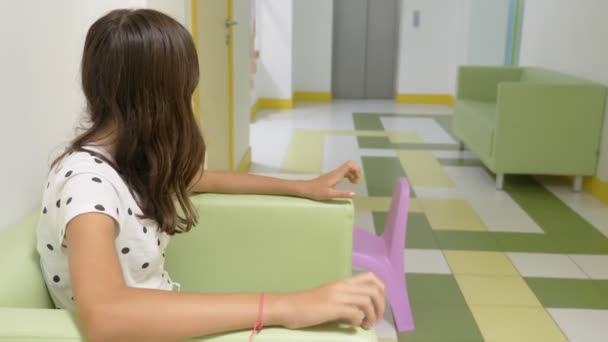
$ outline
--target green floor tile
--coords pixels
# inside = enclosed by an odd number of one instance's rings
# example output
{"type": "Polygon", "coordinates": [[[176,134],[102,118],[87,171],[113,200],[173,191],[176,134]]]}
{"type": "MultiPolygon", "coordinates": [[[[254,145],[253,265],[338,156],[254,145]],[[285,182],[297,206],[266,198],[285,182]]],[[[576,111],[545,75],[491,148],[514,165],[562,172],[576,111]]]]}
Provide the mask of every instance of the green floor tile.
{"type": "Polygon", "coordinates": [[[456,144],[430,144],[408,143],[396,143],[392,144],[392,148],[396,149],[411,150],[458,150],[459,146],[456,144]]]}
{"type": "MultiPolygon", "coordinates": [[[[408,221],[406,241],[406,248],[419,249],[438,249],[439,247],[436,241],[429,223],[426,217],[423,213],[409,213],[408,217],[408,221]]],[[[387,217],[387,213],[379,212],[374,212],[373,215],[375,230],[377,235],[381,235],[384,230],[384,225],[387,217]]]]}
{"type": "Polygon", "coordinates": [[[369,196],[379,196],[392,197],[395,183],[398,178],[405,176],[404,171],[398,158],[392,157],[370,157],[362,156],[362,164],[369,196]]]}
{"type": "Polygon", "coordinates": [[[437,158],[438,162],[443,166],[483,166],[483,164],[480,160],[476,159],[472,159],[466,158],[467,159],[445,158],[437,158]]]}
{"type": "Polygon", "coordinates": [[[570,308],[593,309],[608,309],[608,292],[604,291],[600,284],[592,280],[570,279],[538,278],[525,278],[528,285],[545,308],[570,308]]]}
{"type": "Polygon", "coordinates": [[[492,233],[488,232],[466,231],[444,231],[434,230],[433,233],[441,249],[448,250],[461,250],[484,251],[499,251],[500,247],[497,242],[492,233]]]}
{"type": "Polygon", "coordinates": [[[448,306],[467,306],[466,302],[453,275],[426,274],[416,273],[407,273],[407,282],[409,298],[412,303],[424,303],[448,306]]]}
{"type": "Polygon", "coordinates": [[[551,238],[545,234],[518,233],[500,232],[491,233],[498,243],[501,251],[510,252],[548,253],[559,253],[559,248],[551,238]]]}
{"type": "Polygon", "coordinates": [[[453,341],[457,342],[472,341],[482,341],[482,337],[456,281],[452,275],[439,275],[411,273],[407,275],[407,286],[415,324],[415,331],[398,334],[398,341],[402,342],[411,341],[453,341]]]}
{"type": "Polygon", "coordinates": [[[353,113],[353,119],[354,125],[356,130],[384,130],[384,127],[381,121],[379,116],[359,113],[353,113]]]}
{"type": "Polygon", "coordinates": [[[447,306],[425,303],[413,303],[412,307],[415,327],[414,331],[410,332],[398,333],[398,342],[481,342],[483,339],[471,312],[467,306],[447,306]]]}
{"type": "Polygon", "coordinates": [[[377,136],[357,136],[357,141],[359,148],[380,149],[392,149],[393,146],[388,137],[381,136],[375,137],[377,136]]]}
{"type": "Polygon", "coordinates": [[[593,280],[593,281],[604,293],[608,294],[608,280],[593,280]]]}

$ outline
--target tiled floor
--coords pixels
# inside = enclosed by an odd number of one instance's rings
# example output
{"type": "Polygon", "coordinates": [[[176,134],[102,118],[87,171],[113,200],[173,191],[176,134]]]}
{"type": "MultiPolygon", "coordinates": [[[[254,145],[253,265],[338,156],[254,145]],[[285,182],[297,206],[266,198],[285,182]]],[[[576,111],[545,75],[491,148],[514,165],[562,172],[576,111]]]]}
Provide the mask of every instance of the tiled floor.
{"type": "Polygon", "coordinates": [[[493,177],[471,152],[460,152],[451,130],[451,108],[442,106],[414,106],[398,105],[391,101],[335,101],[330,104],[299,103],[294,110],[260,112],[252,125],[251,140],[253,155],[252,172],[307,178],[332,169],[348,159],[357,161],[364,168],[364,183],[357,185],[340,185],[356,192],[356,224],[378,234],[382,232],[395,179],[401,176],[407,176],[413,188],[409,215],[405,257],[405,269],[416,327],[414,332],[396,333],[390,313],[375,328],[381,341],[443,341],[450,342],[493,341],[533,341],[537,342],[570,341],[608,341],[608,206],[587,193],[573,193],[568,185],[549,178],[507,177],[504,191],[495,191],[493,177]]]}

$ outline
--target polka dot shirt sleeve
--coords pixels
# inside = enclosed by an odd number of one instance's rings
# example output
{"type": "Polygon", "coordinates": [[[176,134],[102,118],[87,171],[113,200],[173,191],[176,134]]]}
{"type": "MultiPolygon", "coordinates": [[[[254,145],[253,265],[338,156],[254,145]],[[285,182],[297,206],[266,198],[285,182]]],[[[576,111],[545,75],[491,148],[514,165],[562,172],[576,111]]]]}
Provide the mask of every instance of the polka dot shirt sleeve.
{"type": "MultiPolygon", "coordinates": [[[[114,186],[105,178],[101,175],[90,172],[68,175],[68,177],[59,193],[60,195],[53,204],[58,211],[56,227],[60,227],[59,236],[59,241],[63,241],[68,223],[77,216],[87,213],[99,213],[107,215],[111,217],[118,223],[119,219],[118,220],[120,201],[119,196],[114,186]]],[[[116,235],[118,235],[118,224],[117,225],[116,235]]]]}

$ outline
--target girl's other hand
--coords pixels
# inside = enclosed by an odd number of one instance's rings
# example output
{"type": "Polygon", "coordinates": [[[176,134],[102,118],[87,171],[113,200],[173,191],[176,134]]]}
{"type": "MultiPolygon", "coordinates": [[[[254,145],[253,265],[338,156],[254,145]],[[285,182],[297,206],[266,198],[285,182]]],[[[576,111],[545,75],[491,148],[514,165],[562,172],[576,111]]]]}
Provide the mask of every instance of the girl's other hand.
{"type": "Polygon", "coordinates": [[[349,190],[340,190],[336,189],[336,185],[346,177],[351,183],[355,184],[359,183],[361,176],[361,168],[353,161],[348,161],[336,169],[315,179],[301,183],[303,197],[310,198],[316,200],[328,200],[334,198],[351,198],[356,194],[349,190]]]}

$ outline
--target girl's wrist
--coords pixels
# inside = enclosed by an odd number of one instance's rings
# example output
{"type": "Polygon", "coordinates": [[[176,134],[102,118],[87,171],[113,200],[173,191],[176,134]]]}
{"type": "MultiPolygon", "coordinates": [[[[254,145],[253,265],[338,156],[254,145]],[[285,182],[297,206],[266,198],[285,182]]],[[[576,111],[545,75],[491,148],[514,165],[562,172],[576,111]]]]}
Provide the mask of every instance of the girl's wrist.
{"type": "Polygon", "coordinates": [[[265,310],[263,320],[264,325],[269,326],[279,326],[286,327],[289,323],[290,312],[291,310],[289,303],[290,294],[282,293],[268,293],[264,296],[266,296],[265,310]]]}

